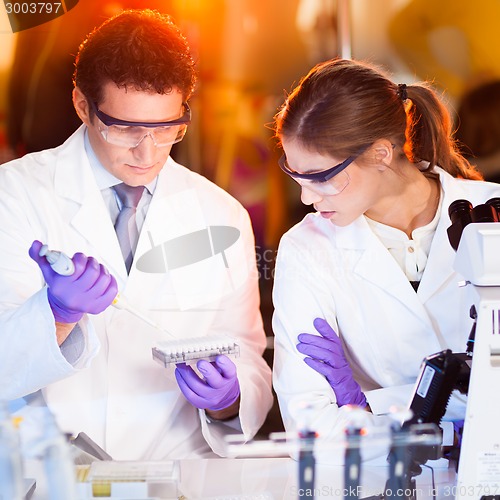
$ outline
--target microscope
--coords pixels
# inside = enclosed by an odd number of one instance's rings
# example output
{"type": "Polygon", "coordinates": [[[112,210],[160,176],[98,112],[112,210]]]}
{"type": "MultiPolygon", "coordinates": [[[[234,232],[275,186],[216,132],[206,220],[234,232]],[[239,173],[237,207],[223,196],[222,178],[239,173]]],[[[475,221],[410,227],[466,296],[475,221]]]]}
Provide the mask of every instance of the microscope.
{"type": "Polygon", "coordinates": [[[500,499],[500,235],[500,198],[494,198],[474,207],[466,200],[457,200],[450,205],[449,212],[452,224],[448,230],[449,240],[456,252],[454,267],[466,280],[466,286],[473,286],[477,294],[476,302],[471,310],[471,315],[475,321],[468,344],[468,350],[473,350],[466,413],[460,455],[455,498],[472,500],[477,499],[500,499]]]}
{"type": "MultiPolygon", "coordinates": [[[[449,213],[452,223],[448,230],[449,241],[456,252],[453,268],[466,279],[461,285],[474,287],[475,303],[471,305],[470,313],[473,323],[465,353],[452,353],[449,349],[424,358],[410,407],[413,415],[402,427],[421,422],[439,424],[444,414],[452,391],[456,390],[468,395],[465,420],[458,464],[457,484],[450,493],[458,500],[500,500],[500,223],[500,198],[494,198],[475,207],[467,200],[456,200],[449,207],[449,213]]],[[[431,457],[428,448],[423,455],[414,456],[413,464],[417,467],[431,457]]]]}

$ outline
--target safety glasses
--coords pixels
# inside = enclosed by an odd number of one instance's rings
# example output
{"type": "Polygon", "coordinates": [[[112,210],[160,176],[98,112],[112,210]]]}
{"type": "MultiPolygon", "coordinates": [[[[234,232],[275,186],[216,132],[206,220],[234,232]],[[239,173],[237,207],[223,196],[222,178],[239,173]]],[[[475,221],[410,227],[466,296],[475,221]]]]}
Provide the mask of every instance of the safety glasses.
{"type": "Polygon", "coordinates": [[[183,103],[184,114],[179,118],[174,120],[162,122],[133,122],[115,118],[99,110],[97,104],[91,101],[92,108],[97,117],[100,121],[99,130],[104,139],[111,144],[132,148],[136,147],[143,141],[146,136],[150,136],[155,146],[162,147],[174,144],[180,142],[184,138],[187,128],[191,121],[191,111],[187,102],[183,103]]]}
{"type": "Polygon", "coordinates": [[[336,195],[343,191],[349,183],[350,179],[348,173],[344,170],[360,155],[358,154],[349,157],[342,162],[328,169],[312,173],[306,173],[302,174],[294,171],[288,166],[285,154],[283,154],[278,161],[280,168],[300,185],[318,193],[328,195],[336,195]]]}

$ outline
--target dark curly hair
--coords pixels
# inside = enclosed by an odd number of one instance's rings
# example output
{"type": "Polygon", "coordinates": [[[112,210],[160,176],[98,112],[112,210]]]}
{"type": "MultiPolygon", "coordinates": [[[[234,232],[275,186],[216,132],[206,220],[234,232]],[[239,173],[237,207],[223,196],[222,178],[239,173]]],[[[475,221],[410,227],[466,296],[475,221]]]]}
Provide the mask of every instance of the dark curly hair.
{"type": "Polygon", "coordinates": [[[131,87],[141,91],[152,91],[162,94],[168,94],[175,87],[181,90],[184,102],[193,94],[196,79],[195,64],[186,39],[167,15],[148,9],[142,10],[126,10],[104,22],[101,26],[94,29],[81,44],[76,58],[73,82],[87,98],[99,104],[102,99],[102,87],[111,80],[119,87],[131,87]]]}

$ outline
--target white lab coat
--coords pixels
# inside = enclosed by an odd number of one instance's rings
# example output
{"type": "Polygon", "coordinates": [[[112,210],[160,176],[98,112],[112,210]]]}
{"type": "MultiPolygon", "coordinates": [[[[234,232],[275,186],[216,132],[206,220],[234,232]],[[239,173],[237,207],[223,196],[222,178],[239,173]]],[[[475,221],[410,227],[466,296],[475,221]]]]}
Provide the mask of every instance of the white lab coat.
{"type": "MultiPolygon", "coordinates": [[[[500,186],[492,183],[456,179],[437,167],[444,195],[441,207],[441,215],[417,294],[396,261],[371,230],[364,215],[346,227],[338,227],[316,214],[309,214],[283,236],[279,246],[273,295],[275,310],[273,325],[275,336],[275,357],[273,367],[273,380],[286,430],[292,431],[304,424],[303,417],[310,419],[309,423],[326,441],[338,439],[350,417],[348,407],[338,408],[334,392],[324,377],[306,365],[296,348],[298,333],[317,333],[312,324],[315,317],[325,318],[341,337],[355,377],[365,394],[374,414],[387,414],[391,405],[407,405],[411,400],[412,392],[424,357],[448,348],[455,352],[464,352],[472,324],[468,313],[475,297],[472,287],[459,287],[460,276],[452,269],[455,253],[448,240],[447,229],[451,224],[447,209],[455,199],[468,199],[475,206],[500,195],[500,186]],[[301,409],[306,403],[315,410],[307,417],[301,409]]],[[[463,402],[453,407],[463,415],[465,398],[456,397],[463,402]]],[[[381,418],[372,417],[371,424],[381,424],[381,418]]]]}
{"type": "Polygon", "coordinates": [[[235,359],[241,390],[240,421],[243,432],[249,438],[260,428],[272,404],[270,369],[261,356],[266,344],[260,313],[253,236],[248,214],[236,200],[205,178],[179,165],[169,158],[160,174],[135,253],[136,259],[155,246],[178,236],[215,225],[234,226],[241,231],[240,239],[223,253],[230,269],[225,268],[223,256],[218,255],[184,268],[162,273],[143,273],[134,268],[127,275],[116,234],[84,151],[83,126],[60,147],[26,156],[0,167],[0,398],[10,399],[28,394],[41,388],[47,405],[53,411],[62,430],[71,433],[85,432],[115,459],[159,459],[204,456],[212,452],[224,455],[222,435],[229,428],[219,423],[208,423],[204,413],[188,403],[179,390],[172,369],[166,369],[152,359],[152,345],[164,335],[127,312],[110,307],[99,316],[85,315],[80,323],[85,339],[85,347],[73,365],[67,361],[56,343],[54,320],[48,304],[45,284],[39,268],[27,255],[34,238],[70,255],[79,252],[95,257],[116,277],[120,292],[152,319],[178,337],[229,334],[239,340],[241,357],[235,359]]]}

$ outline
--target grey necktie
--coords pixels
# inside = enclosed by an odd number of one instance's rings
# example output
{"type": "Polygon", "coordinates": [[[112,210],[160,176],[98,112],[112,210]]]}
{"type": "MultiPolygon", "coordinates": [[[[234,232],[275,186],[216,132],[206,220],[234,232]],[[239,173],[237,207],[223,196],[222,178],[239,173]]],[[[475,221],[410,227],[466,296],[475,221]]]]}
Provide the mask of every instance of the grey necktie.
{"type": "Polygon", "coordinates": [[[137,228],[136,219],[136,212],[137,206],[142,196],[144,190],[144,186],[133,187],[122,183],[113,187],[122,204],[122,208],[115,223],[115,228],[122,252],[127,271],[129,272],[132,264],[133,256],[137,245],[139,233],[137,228]]]}

